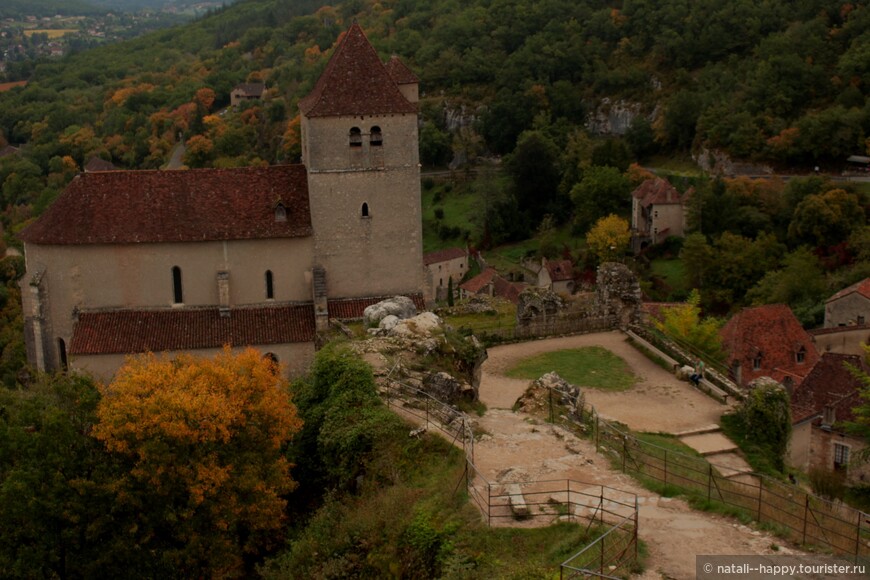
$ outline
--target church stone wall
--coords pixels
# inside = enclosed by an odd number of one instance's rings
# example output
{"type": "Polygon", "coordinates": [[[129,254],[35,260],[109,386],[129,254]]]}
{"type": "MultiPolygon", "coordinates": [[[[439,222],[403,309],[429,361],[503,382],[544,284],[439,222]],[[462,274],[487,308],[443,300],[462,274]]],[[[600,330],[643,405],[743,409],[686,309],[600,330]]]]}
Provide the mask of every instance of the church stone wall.
{"type": "MultiPolygon", "coordinates": [[[[315,348],[312,342],[266,345],[259,345],[253,347],[264,354],[271,353],[277,357],[279,363],[284,367],[285,375],[292,378],[303,375],[309,368],[314,358],[315,348]]],[[[121,354],[108,354],[106,355],[80,355],[70,357],[70,363],[73,368],[87,372],[99,380],[106,382],[110,381],[129,355],[121,354]]],[[[184,352],[198,357],[213,358],[223,349],[214,348],[210,349],[195,349],[184,352]]],[[[179,354],[170,351],[169,355],[179,354]]],[[[233,350],[238,352],[241,348],[233,350]]]]}
{"type": "MultiPolygon", "coordinates": [[[[46,290],[48,311],[43,313],[53,324],[51,341],[61,337],[69,345],[72,336],[73,314],[74,309],[166,307],[174,305],[172,269],[176,265],[181,269],[183,306],[217,306],[219,302],[217,274],[221,271],[229,272],[230,306],[267,302],[265,271],[273,271],[274,301],[311,301],[310,274],[313,252],[313,238],[151,244],[43,246],[28,244],[26,248],[27,272],[44,271],[42,285],[46,290]]],[[[24,292],[25,312],[31,312],[34,298],[24,292]]]]}

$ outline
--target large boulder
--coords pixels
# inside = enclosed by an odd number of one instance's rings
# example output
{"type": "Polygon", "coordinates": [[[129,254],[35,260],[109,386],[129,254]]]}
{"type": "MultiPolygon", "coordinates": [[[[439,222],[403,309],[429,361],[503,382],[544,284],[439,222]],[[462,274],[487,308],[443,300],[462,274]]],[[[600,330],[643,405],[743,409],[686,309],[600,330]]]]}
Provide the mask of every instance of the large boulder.
{"type": "Polygon", "coordinates": [[[410,339],[417,338],[431,338],[435,332],[441,330],[442,326],[442,321],[438,316],[431,312],[424,312],[420,314],[400,321],[393,325],[389,332],[389,336],[396,336],[410,339]]]}
{"type": "Polygon", "coordinates": [[[451,375],[445,372],[437,372],[427,375],[423,380],[423,386],[425,391],[439,400],[451,403],[455,402],[461,398],[473,401],[476,397],[476,393],[472,386],[465,382],[457,379],[451,375]]]}
{"type": "Polygon", "coordinates": [[[405,296],[396,296],[392,298],[387,299],[365,308],[363,315],[365,325],[373,327],[378,326],[382,319],[389,315],[393,315],[400,319],[407,319],[415,316],[418,313],[416,307],[411,299],[405,296]]]}
{"type": "Polygon", "coordinates": [[[555,372],[550,372],[531,382],[524,393],[517,401],[515,406],[519,411],[531,414],[547,414],[551,402],[560,403],[565,406],[567,411],[572,415],[579,416],[582,411],[585,402],[585,398],[582,392],[577,386],[573,385],[562,378],[555,372]],[[549,396],[552,391],[553,397],[549,396]]]}

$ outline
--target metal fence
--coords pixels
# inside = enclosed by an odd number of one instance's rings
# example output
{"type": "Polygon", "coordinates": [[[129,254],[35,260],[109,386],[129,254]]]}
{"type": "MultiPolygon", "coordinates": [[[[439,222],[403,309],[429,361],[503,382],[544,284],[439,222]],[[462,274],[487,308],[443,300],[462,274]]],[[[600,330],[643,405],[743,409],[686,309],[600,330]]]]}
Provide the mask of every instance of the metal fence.
{"type": "Polygon", "coordinates": [[[616,317],[611,316],[595,317],[567,319],[553,318],[546,320],[538,321],[522,326],[475,328],[475,334],[486,346],[505,342],[517,342],[550,336],[582,334],[610,331],[617,327],[616,317]]]}
{"type": "Polygon", "coordinates": [[[477,505],[489,526],[511,525],[516,519],[553,521],[560,520],[584,524],[590,533],[602,532],[597,538],[561,566],[572,574],[583,573],[586,578],[594,577],[609,578],[613,570],[629,570],[636,566],[638,554],[638,497],[634,494],[610,487],[567,479],[534,481],[490,482],[476,466],[474,456],[474,434],[470,422],[465,414],[420,390],[393,379],[389,376],[381,388],[381,394],[387,405],[401,414],[413,416],[428,429],[437,429],[465,452],[465,485],[470,499],[477,505]],[[592,553],[598,554],[597,558],[589,559],[592,553]]]}
{"type": "Polygon", "coordinates": [[[856,563],[870,563],[870,515],[838,502],[833,502],[807,492],[797,485],[783,482],[755,472],[737,472],[731,468],[710,464],[706,459],[679,452],[641,440],[600,417],[593,407],[586,405],[573,407],[572,395],[553,388],[549,398],[549,419],[592,439],[598,451],[607,456],[624,472],[706,501],[735,508],[758,522],[770,525],[777,533],[799,544],[815,546],[823,550],[854,559],[856,563]]]}

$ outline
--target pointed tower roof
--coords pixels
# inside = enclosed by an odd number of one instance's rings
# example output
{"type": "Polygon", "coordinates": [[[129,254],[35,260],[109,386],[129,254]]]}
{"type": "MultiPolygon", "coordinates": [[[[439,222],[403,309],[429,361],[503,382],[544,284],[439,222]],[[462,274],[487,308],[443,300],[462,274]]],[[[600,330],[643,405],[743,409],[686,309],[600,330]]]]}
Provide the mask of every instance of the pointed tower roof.
{"type": "Polygon", "coordinates": [[[419,83],[419,79],[397,56],[393,55],[385,64],[386,69],[391,77],[397,85],[410,84],[414,84],[419,83]]]}
{"type": "Polygon", "coordinates": [[[354,23],[341,39],[326,68],[311,93],[299,102],[300,111],[307,117],[347,116],[417,112],[416,106],[408,101],[401,93],[395,81],[381,61],[359,25],[354,23]]]}

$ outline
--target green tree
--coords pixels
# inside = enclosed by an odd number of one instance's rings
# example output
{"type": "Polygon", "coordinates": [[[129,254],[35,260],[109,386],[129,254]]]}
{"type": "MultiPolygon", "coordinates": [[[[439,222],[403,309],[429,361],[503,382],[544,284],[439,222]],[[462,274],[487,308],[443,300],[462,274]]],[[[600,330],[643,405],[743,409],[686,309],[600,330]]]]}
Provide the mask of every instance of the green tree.
{"type": "Polygon", "coordinates": [[[808,195],[796,207],[789,229],[789,238],[794,241],[807,243],[817,247],[827,247],[846,241],[854,230],[864,225],[866,220],[864,210],[857,196],[842,189],[834,189],[819,195],[808,195]]]}
{"type": "Polygon", "coordinates": [[[564,215],[562,200],[557,189],[561,178],[557,164],[559,155],[557,147],[546,135],[538,131],[527,131],[522,134],[514,151],[507,162],[507,169],[513,180],[513,188],[521,215],[525,216],[528,230],[540,223],[545,214],[564,215]]]}
{"type": "Polygon", "coordinates": [[[585,170],[581,181],[573,187],[570,193],[571,200],[574,204],[574,220],[577,227],[587,229],[598,219],[610,214],[624,215],[630,207],[630,194],[631,186],[628,180],[618,169],[611,167],[592,166],[585,170]]]}
{"type": "Polygon", "coordinates": [[[129,539],[177,576],[186,577],[240,575],[246,571],[246,561],[280,543],[287,495],[295,486],[285,454],[288,442],[301,427],[285,381],[271,359],[252,349],[234,355],[228,347],[213,360],[184,355],[159,359],[152,354],[130,359],[105,389],[97,411],[99,422],[92,433],[125,467],[125,474],[114,483],[117,504],[136,514],[129,539]]]}
{"type": "Polygon", "coordinates": [[[814,327],[821,323],[824,317],[824,300],[827,294],[827,286],[824,272],[818,259],[808,247],[801,247],[786,256],[780,269],[768,272],[747,294],[747,298],[755,305],[770,304],[787,304],[805,327],[814,327]]]}
{"type": "Polygon", "coordinates": [[[88,435],[96,421],[96,409],[101,396],[92,380],[80,375],[42,376],[27,389],[15,390],[0,389],[0,568],[7,577],[44,577],[75,578],[123,576],[127,568],[149,570],[149,563],[136,559],[136,546],[125,542],[123,527],[124,517],[113,501],[109,484],[115,476],[115,466],[98,441],[88,435]]]}
{"type": "Polygon", "coordinates": [[[703,353],[706,358],[719,361],[724,359],[719,331],[723,325],[723,321],[717,318],[710,317],[702,318],[700,309],[701,297],[699,292],[695,289],[684,304],[667,308],[663,310],[662,320],[655,323],[656,327],[674,340],[688,345],[697,352],[703,353]]]}
{"type": "Polygon", "coordinates": [[[454,294],[453,279],[451,275],[448,280],[447,295],[447,303],[448,307],[454,307],[454,294]]]}
{"type": "Polygon", "coordinates": [[[706,271],[713,266],[713,258],[714,250],[708,243],[704,235],[696,232],[687,236],[684,241],[679,256],[685,266],[689,280],[691,285],[697,288],[705,288],[706,271]]]}
{"type": "Polygon", "coordinates": [[[442,166],[447,164],[450,160],[452,153],[451,138],[448,132],[440,130],[432,121],[427,121],[423,126],[420,132],[420,141],[419,146],[421,162],[427,166],[442,166]]]}
{"type": "Polygon", "coordinates": [[[290,458],[298,467],[298,478],[304,485],[297,494],[301,494],[304,503],[318,502],[325,489],[353,490],[357,485],[359,476],[365,473],[368,462],[376,460],[380,446],[389,444],[389,436],[401,430],[402,421],[384,406],[377,393],[371,367],[344,345],[330,344],[318,352],[309,375],[293,384],[294,398],[304,425],[290,452],[290,458]]]}
{"type": "Polygon", "coordinates": [[[747,440],[760,447],[767,449],[773,460],[773,466],[781,472],[785,466],[785,456],[791,434],[791,417],[789,396],[785,388],[775,383],[764,383],[750,390],[738,410],[738,414],[743,424],[747,440]]]}

